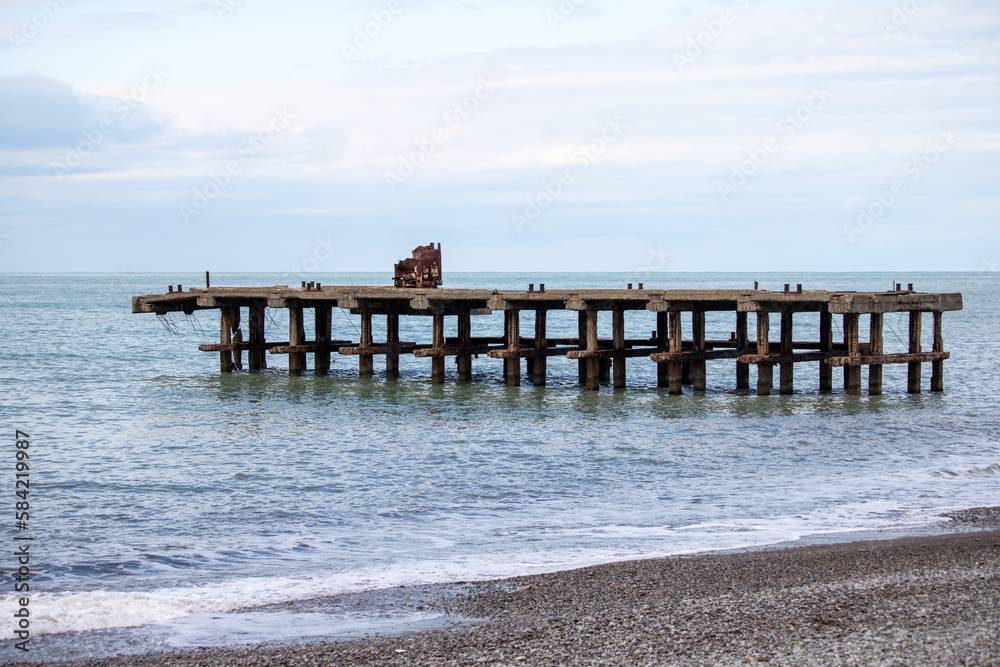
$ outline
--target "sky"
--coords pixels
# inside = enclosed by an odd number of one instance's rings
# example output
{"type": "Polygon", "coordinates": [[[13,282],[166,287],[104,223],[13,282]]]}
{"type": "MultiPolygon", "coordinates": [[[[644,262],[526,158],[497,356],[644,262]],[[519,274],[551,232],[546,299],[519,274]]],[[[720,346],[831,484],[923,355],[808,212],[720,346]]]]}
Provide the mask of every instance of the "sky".
{"type": "Polygon", "coordinates": [[[641,275],[663,271],[976,271],[1000,269],[1000,4],[993,0],[838,1],[798,0],[388,0],[329,2],[306,0],[0,0],[0,271],[386,271],[419,244],[442,242],[444,271],[623,271],[641,275]]]}

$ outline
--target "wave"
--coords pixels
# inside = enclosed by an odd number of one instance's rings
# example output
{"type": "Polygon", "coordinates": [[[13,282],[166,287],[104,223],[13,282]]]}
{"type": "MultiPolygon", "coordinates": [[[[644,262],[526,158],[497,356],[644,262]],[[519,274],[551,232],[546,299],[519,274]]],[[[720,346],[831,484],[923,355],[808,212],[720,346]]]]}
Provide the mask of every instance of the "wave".
{"type": "MultiPolygon", "coordinates": [[[[959,508],[903,508],[879,501],[841,505],[811,514],[670,526],[644,526],[610,525],[555,529],[546,537],[601,538],[604,548],[541,549],[533,552],[455,555],[449,558],[396,564],[366,571],[354,570],[311,577],[264,577],[240,578],[203,585],[145,590],[66,592],[34,592],[31,597],[32,631],[37,635],[145,626],[165,623],[199,614],[228,612],[342,594],[410,585],[440,584],[491,579],[564,570],[617,561],[691,554],[731,549],[759,547],[813,536],[848,532],[922,527],[941,521],[940,512],[959,508]],[[607,547],[608,537],[619,539],[622,548],[607,547]]],[[[16,595],[0,596],[0,615],[8,616],[16,610],[16,595]]],[[[13,637],[10,625],[3,636],[13,637]]]]}

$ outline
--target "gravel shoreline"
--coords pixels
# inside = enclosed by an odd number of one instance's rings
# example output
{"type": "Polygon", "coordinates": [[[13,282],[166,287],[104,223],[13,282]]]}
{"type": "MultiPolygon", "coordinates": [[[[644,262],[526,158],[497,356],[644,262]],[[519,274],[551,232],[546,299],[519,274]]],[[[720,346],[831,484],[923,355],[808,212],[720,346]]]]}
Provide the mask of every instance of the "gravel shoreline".
{"type": "Polygon", "coordinates": [[[472,584],[461,594],[441,597],[434,605],[442,611],[483,621],[436,630],[354,640],[160,653],[47,664],[95,667],[130,665],[430,665],[730,665],[756,663],[783,665],[871,665],[920,664],[1000,665],[1000,509],[982,508],[952,514],[956,527],[975,532],[614,563],[563,572],[472,584]]]}

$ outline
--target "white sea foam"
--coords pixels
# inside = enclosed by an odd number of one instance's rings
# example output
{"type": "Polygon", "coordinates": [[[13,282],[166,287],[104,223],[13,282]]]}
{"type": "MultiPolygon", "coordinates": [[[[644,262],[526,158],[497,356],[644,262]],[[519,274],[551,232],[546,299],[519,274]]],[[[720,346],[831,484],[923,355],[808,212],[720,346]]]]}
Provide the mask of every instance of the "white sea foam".
{"type": "MultiPolygon", "coordinates": [[[[164,588],[141,591],[36,592],[31,596],[32,632],[37,635],[162,624],[202,614],[219,613],[338,594],[410,585],[480,580],[563,570],[628,559],[661,557],[758,546],[799,539],[805,536],[865,530],[917,527],[933,522],[945,508],[901,508],[884,500],[844,505],[807,515],[693,524],[674,527],[612,525],[554,531],[577,537],[595,536],[639,539],[648,547],[640,551],[603,548],[587,552],[574,550],[529,552],[516,554],[473,554],[445,559],[404,563],[366,571],[348,571],[313,577],[241,578],[195,587],[164,588]]],[[[7,617],[15,611],[16,597],[8,595],[0,597],[0,614],[7,617]]],[[[13,636],[9,625],[5,637],[13,636]]]]}

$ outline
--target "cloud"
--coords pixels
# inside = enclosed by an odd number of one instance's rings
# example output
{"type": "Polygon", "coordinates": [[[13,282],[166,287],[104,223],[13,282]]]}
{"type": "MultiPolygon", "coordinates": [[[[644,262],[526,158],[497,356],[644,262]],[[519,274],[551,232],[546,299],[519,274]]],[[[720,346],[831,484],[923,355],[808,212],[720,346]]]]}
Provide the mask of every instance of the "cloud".
{"type": "Polygon", "coordinates": [[[164,130],[164,120],[152,109],[136,99],[134,91],[120,98],[95,95],[80,95],[66,83],[41,76],[16,76],[0,78],[0,116],[4,121],[0,126],[0,149],[17,150],[63,147],[86,138],[88,132],[102,130],[112,141],[133,142],[147,140],[164,130]]]}
{"type": "Polygon", "coordinates": [[[175,21],[160,14],[149,12],[114,12],[94,15],[85,18],[65,25],[66,31],[85,32],[131,30],[153,30],[168,27],[173,27],[177,25],[175,21]]]}
{"type": "Polygon", "coordinates": [[[69,85],[53,79],[34,76],[0,77],[0,115],[4,120],[0,127],[0,148],[26,149],[59,146],[75,139],[87,126],[96,123],[99,115],[93,107],[77,96],[69,85]]]}

